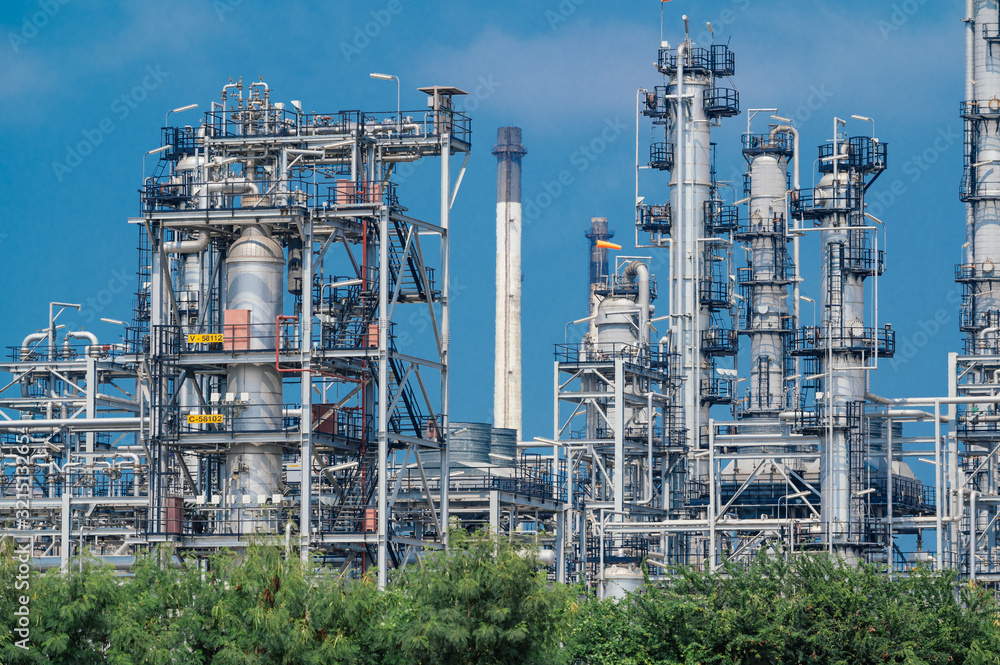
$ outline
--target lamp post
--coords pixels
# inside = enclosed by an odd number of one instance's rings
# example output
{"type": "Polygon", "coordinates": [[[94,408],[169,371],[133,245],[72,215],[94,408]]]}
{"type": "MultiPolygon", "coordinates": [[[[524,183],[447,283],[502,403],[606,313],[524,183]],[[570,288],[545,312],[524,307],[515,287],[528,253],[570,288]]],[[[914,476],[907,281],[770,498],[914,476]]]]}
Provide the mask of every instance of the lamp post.
{"type": "Polygon", "coordinates": [[[165,115],[165,120],[164,127],[168,127],[168,118],[171,113],[177,113],[193,109],[198,107],[198,103],[194,103],[173,109],[167,111],[165,115]]]}
{"type": "Polygon", "coordinates": [[[146,177],[145,164],[145,160],[146,156],[156,154],[163,152],[172,148],[172,145],[168,144],[152,150],[148,151],[143,154],[142,161],[142,173],[143,191],[145,188],[146,177]]]}
{"type": "Polygon", "coordinates": [[[390,74],[378,73],[369,73],[371,78],[383,80],[394,80],[397,88],[397,123],[401,123],[400,100],[400,82],[398,77],[390,74]]]}
{"type": "Polygon", "coordinates": [[[798,297],[800,301],[804,301],[809,303],[812,305],[813,317],[813,327],[816,328],[816,315],[815,300],[807,296],[799,295],[798,297]]]}
{"type": "Polygon", "coordinates": [[[854,115],[852,114],[851,118],[858,120],[872,123],[872,139],[874,143],[875,139],[875,123],[874,119],[869,117],[858,115],[854,115]]]}
{"type": "Polygon", "coordinates": [[[583,318],[573,321],[569,322],[565,325],[564,332],[564,344],[568,344],[568,330],[569,326],[591,321],[597,318],[597,314],[587,317],[583,318]]]}

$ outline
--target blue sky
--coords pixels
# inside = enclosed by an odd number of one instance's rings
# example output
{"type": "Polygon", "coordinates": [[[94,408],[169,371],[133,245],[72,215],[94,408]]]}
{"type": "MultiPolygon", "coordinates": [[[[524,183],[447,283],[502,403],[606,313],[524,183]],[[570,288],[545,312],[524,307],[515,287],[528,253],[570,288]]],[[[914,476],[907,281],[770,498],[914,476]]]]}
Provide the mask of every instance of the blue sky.
{"type": "MultiPolygon", "coordinates": [[[[552,435],[552,344],[563,339],[565,322],[586,316],[587,243],[583,235],[591,216],[607,216],[627,250],[633,239],[634,90],[663,83],[656,70],[660,1],[522,0],[495,2],[400,0],[319,3],[222,0],[147,2],[5,1],[0,9],[0,155],[0,282],[0,344],[13,347],[28,333],[45,326],[48,300],[88,303],[74,321],[110,340],[120,332],[98,318],[130,318],[138,232],[125,219],[137,215],[142,153],[158,146],[165,111],[197,101],[201,108],[171,117],[171,124],[194,124],[231,76],[267,80],[277,100],[301,99],[307,111],[394,109],[395,86],[367,77],[374,70],[400,76],[403,108],[422,108],[424,96],[415,88],[435,84],[458,86],[473,93],[463,104],[473,118],[473,157],[453,213],[453,420],[492,420],[493,272],[496,160],[490,153],[499,125],[523,127],[525,227],[523,236],[524,428],[525,437],[552,435]]],[[[792,0],[675,0],[665,4],[664,37],[676,44],[686,12],[697,36],[711,20],[717,42],[727,41],[736,54],[741,107],[774,107],[795,120],[803,135],[803,186],[810,186],[816,145],[830,137],[832,117],[872,116],[880,139],[889,143],[889,169],[869,193],[869,207],[888,227],[888,271],[880,281],[880,321],[894,324],[901,353],[873,378],[875,391],[891,396],[941,394],[946,391],[946,352],[959,349],[957,290],[952,280],[963,239],[963,206],[957,198],[963,151],[958,106],[963,94],[963,5],[959,0],[902,0],[895,2],[792,0]]],[[[436,167],[419,166],[399,190],[412,213],[432,220],[437,214],[436,167]]],[[[738,136],[747,124],[745,114],[716,129],[719,177],[730,180],[744,169],[738,136]]],[[[650,202],[667,199],[666,174],[643,174],[641,193],[650,202]]],[[[808,244],[803,250],[807,281],[802,293],[818,297],[816,279],[808,272],[819,256],[808,244]]],[[[870,125],[854,121],[846,128],[853,135],[870,133],[870,125]]],[[[650,128],[642,124],[640,154],[645,152],[650,128]]]]}

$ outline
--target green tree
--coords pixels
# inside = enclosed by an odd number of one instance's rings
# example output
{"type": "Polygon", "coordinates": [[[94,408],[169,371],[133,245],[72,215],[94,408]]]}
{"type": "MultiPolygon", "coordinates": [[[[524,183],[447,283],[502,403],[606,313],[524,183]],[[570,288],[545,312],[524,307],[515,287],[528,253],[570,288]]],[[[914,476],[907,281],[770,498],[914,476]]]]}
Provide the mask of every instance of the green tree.
{"type": "Polygon", "coordinates": [[[589,665],[612,663],[720,663],[745,665],[771,663],[860,664],[871,663],[999,663],[1000,623],[997,604],[990,593],[973,585],[957,585],[954,573],[935,574],[923,569],[894,581],[876,566],[855,566],[821,553],[790,558],[761,555],[748,566],[732,565],[715,575],[684,568],[674,571],[668,583],[649,586],[619,603],[588,601],[575,628],[576,654],[589,665]]]}
{"type": "Polygon", "coordinates": [[[519,545],[498,540],[484,530],[471,536],[460,529],[451,532],[449,550],[427,555],[419,567],[409,567],[398,584],[403,598],[395,613],[394,624],[399,633],[401,661],[409,664],[480,665],[563,663],[570,654],[561,646],[567,639],[575,605],[570,591],[566,586],[549,584],[530,554],[526,556],[519,545]]]}
{"type": "MultiPolygon", "coordinates": [[[[13,665],[20,663],[42,663],[82,665],[104,662],[113,623],[113,615],[121,594],[121,588],[112,569],[86,556],[82,563],[77,558],[65,574],[53,569],[42,575],[32,573],[30,579],[30,649],[26,650],[15,646],[16,637],[13,632],[16,618],[13,614],[19,596],[26,592],[14,589],[13,584],[6,583],[0,606],[3,612],[0,637],[0,662],[13,665]]],[[[9,547],[0,557],[0,573],[6,581],[15,579],[18,563],[9,547]]]]}

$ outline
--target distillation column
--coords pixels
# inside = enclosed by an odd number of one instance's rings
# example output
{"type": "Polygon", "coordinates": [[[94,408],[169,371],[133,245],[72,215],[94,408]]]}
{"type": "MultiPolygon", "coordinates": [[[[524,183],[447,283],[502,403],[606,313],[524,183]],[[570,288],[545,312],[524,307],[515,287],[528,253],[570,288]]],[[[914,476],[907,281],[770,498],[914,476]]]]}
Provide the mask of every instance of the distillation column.
{"type": "Polygon", "coordinates": [[[744,292],[741,332],[750,338],[750,365],[749,386],[739,403],[742,417],[773,418],[788,407],[786,379],[788,350],[787,336],[792,330],[788,301],[788,287],[794,276],[788,261],[786,205],[787,169],[791,148],[787,135],[775,133],[761,135],[748,133],[744,137],[744,152],[750,164],[749,220],[739,228],[736,238],[745,243],[748,266],[738,271],[738,280],[744,292]]]}
{"type": "Polygon", "coordinates": [[[719,118],[739,114],[738,92],[715,85],[718,78],[735,74],[735,57],[725,45],[712,45],[710,49],[695,47],[688,37],[673,52],[666,44],[661,47],[656,68],[670,79],[664,91],[665,105],[670,120],[666,125],[668,151],[673,153],[670,187],[671,219],[671,332],[681,355],[681,370],[685,377],[680,389],[680,403],[684,416],[685,446],[692,453],[705,443],[702,434],[711,404],[729,402],[729,389],[715,375],[715,357],[736,354],[736,337],[731,325],[725,326],[725,317],[731,317],[731,286],[728,281],[730,241],[716,236],[728,234],[727,220],[736,218],[719,214],[723,207],[718,203],[714,173],[714,146],[711,141],[711,128],[719,118]],[[669,134],[672,126],[674,132],[672,146],[669,134]]]}
{"type": "Polygon", "coordinates": [[[500,428],[515,429],[521,439],[521,375],[521,159],[527,153],[521,142],[521,129],[517,127],[500,127],[493,153],[498,158],[497,211],[495,362],[494,426],[500,428]]]}
{"type": "MultiPolygon", "coordinates": [[[[233,349],[249,351],[270,351],[275,345],[275,324],[282,311],[285,258],[281,245],[262,226],[248,226],[229,249],[227,261],[227,317],[226,334],[233,349]]],[[[282,426],[282,379],[274,362],[236,362],[227,368],[227,390],[240,400],[242,412],[234,417],[233,430],[238,433],[267,432],[280,431],[282,426]]],[[[278,492],[282,469],[280,445],[247,442],[234,444],[227,453],[228,494],[236,497],[237,502],[258,503],[261,496],[268,498],[278,492]]],[[[241,520],[244,531],[253,528],[253,520],[243,516],[241,520]]]]}
{"type": "MultiPolygon", "coordinates": [[[[960,198],[966,204],[966,240],[962,265],[956,267],[956,280],[964,286],[960,329],[965,333],[965,353],[959,360],[952,380],[961,395],[996,394],[1000,365],[996,358],[1000,353],[1000,11],[995,0],[967,0],[965,100],[961,106],[965,129],[965,165],[960,198]]],[[[997,430],[997,405],[985,403],[958,407],[956,435],[964,444],[970,477],[962,484],[971,491],[962,495],[969,501],[973,519],[963,521],[963,528],[971,527],[964,541],[968,556],[966,561],[950,563],[970,567],[970,576],[996,574],[1000,569],[996,554],[998,543],[996,528],[986,528],[996,522],[1000,463],[995,452],[1000,435],[997,430]],[[995,554],[976,558],[976,550],[995,554]]],[[[958,468],[951,473],[963,473],[958,468]]],[[[953,476],[952,482],[962,482],[953,476]]]]}
{"type": "MultiPolygon", "coordinates": [[[[733,322],[733,290],[730,282],[732,237],[737,217],[735,206],[722,204],[715,179],[714,150],[710,132],[721,118],[739,115],[739,92],[718,85],[721,79],[735,75],[735,56],[726,45],[696,46],[687,35],[674,49],[662,42],[658,55],[657,70],[668,79],[667,85],[646,92],[643,114],[652,118],[654,127],[663,126],[663,142],[651,145],[649,167],[670,172],[670,207],[637,203],[637,231],[649,232],[652,245],[664,246],[669,235],[670,268],[669,329],[661,342],[677,355],[675,392],[666,418],[664,438],[683,455],[664,469],[664,483],[671,488],[685,488],[689,482],[708,487],[708,459],[698,453],[708,445],[706,432],[711,405],[731,403],[734,370],[717,371],[717,359],[737,354],[737,337],[733,322]]],[[[664,545],[671,558],[683,562],[702,555],[697,534],[671,534],[664,545]]],[[[702,508],[694,507],[678,517],[706,517],[702,508]]]]}
{"type": "Polygon", "coordinates": [[[824,174],[815,190],[801,190],[794,203],[796,215],[813,220],[820,234],[820,326],[800,328],[795,335],[794,354],[813,358],[815,374],[804,378],[822,380],[816,388],[815,407],[811,417],[798,423],[800,430],[818,435],[822,439],[820,469],[821,501],[824,532],[829,547],[851,557],[860,553],[859,547],[875,544],[876,535],[864,522],[864,503],[869,500],[871,477],[868,430],[864,417],[867,382],[866,372],[877,366],[877,357],[890,357],[894,350],[894,335],[890,327],[865,327],[865,279],[884,272],[884,253],[875,246],[876,237],[864,214],[864,192],[885,169],[887,145],[868,135],[841,139],[838,128],[845,122],[835,118],[833,141],[819,146],[819,171],[824,174]]]}

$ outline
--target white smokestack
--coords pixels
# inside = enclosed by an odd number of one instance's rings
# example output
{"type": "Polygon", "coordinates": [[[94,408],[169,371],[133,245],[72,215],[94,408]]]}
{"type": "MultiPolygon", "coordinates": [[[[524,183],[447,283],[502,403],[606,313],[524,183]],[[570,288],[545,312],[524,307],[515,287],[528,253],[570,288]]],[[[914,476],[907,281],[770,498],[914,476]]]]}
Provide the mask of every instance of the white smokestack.
{"type": "Polygon", "coordinates": [[[521,331],[520,318],[521,296],[521,159],[526,152],[521,142],[521,129],[516,127],[500,127],[493,153],[498,159],[496,284],[496,320],[494,427],[516,429],[519,441],[522,435],[521,416],[521,331]]]}

